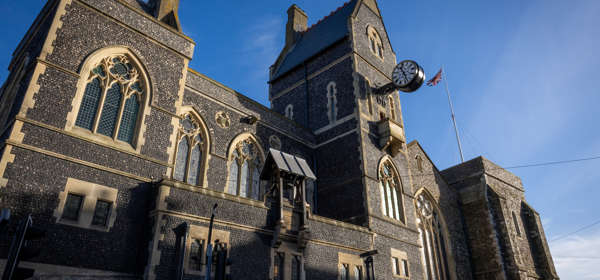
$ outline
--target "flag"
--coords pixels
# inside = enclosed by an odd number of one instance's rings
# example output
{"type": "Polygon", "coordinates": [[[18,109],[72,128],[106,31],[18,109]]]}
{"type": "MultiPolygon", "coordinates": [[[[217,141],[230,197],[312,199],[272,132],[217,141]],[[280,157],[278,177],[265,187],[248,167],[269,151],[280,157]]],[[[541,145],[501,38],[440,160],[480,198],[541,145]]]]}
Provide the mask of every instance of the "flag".
{"type": "Polygon", "coordinates": [[[442,79],[442,68],[440,68],[440,69],[436,75],[426,83],[429,86],[436,86],[442,79]]]}

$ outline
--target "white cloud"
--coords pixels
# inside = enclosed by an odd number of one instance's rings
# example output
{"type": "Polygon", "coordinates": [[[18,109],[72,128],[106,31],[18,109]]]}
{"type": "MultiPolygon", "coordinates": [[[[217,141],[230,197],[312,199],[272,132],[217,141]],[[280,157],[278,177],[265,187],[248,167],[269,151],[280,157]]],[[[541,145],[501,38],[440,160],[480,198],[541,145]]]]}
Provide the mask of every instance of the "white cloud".
{"type": "Polygon", "coordinates": [[[600,266],[600,232],[596,231],[585,235],[577,235],[556,241],[549,244],[556,268],[560,278],[565,280],[572,279],[600,279],[600,273],[598,269],[600,266]]]}

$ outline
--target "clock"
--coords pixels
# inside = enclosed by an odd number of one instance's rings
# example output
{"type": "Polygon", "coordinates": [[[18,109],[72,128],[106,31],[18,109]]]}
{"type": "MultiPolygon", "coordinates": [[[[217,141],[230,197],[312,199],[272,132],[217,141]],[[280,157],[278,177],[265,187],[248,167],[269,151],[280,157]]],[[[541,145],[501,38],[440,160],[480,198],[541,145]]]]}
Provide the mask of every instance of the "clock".
{"type": "Polygon", "coordinates": [[[392,73],[392,81],[396,88],[404,92],[412,92],[418,89],[423,83],[425,79],[425,75],[423,70],[415,61],[409,60],[404,60],[397,64],[392,73]]]}

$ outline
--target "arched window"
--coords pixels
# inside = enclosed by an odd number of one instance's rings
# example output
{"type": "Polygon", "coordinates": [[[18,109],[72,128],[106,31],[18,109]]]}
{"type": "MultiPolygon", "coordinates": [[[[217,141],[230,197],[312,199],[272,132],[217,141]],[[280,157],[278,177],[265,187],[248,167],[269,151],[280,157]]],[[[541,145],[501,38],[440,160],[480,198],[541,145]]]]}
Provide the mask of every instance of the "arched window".
{"type": "Polygon", "coordinates": [[[229,177],[226,192],[230,194],[254,199],[259,200],[260,198],[260,170],[263,161],[262,157],[262,153],[256,141],[252,137],[248,137],[238,142],[234,142],[229,158],[229,177]]]}
{"type": "Polygon", "coordinates": [[[75,126],[88,130],[95,134],[107,136],[115,140],[122,141],[133,145],[140,121],[139,114],[142,110],[148,94],[148,83],[140,67],[134,58],[125,52],[105,56],[98,60],[91,59],[89,63],[93,65],[86,65],[83,69],[91,69],[85,74],[86,82],[75,122],[75,126]]]}
{"type": "Polygon", "coordinates": [[[206,167],[206,158],[208,149],[207,134],[205,128],[197,116],[191,112],[184,113],[179,123],[178,132],[178,138],[174,172],[173,173],[173,179],[193,185],[202,185],[204,178],[204,171],[206,167]]]}
{"type": "Polygon", "coordinates": [[[420,172],[423,172],[423,160],[421,156],[419,155],[418,154],[415,158],[417,166],[417,170],[420,172]]]}
{"type": "Polygon", "coordinates": [[[443,222],[437,206],[432,198],[423,191],[415,197],[415,206],[417,210],[417,224],[419,229],[422,245],[423,254],[425,258],[424,262],[426,279],[432,279],[446,280],[450,279],[451,272],[448,265],[448,254],[446,250],[447,242],[445,235],[445,231],[443,222]]]}
{"type": "Polygon", "coordinates": [[[336,83],[332,81],[327,86],[327,114],[329,121],[330,124],[335,123],[337,119],[337,98],[336,96],[337,92],[336,83]]]}
{"type": "Polygon", "coordinates": [[[404,217],[402,198],[402,190],[400,180],[390,160],[386,159],[380,166],[379,171],[379,185],[382,207],[382,211],[385,216],[398,220],[403,221],[404,217]]]}
{"type": "Polygon", "coordinates": [[[369,46],[372,53],[378,57],[382,59],[383,59],[383,46],[382,41],[377,31],[371,26],[370,25],[367,29],[367,33],[369,41],[369,46]]]}
{"type": "Polygon", "coordinates": [[[285,109],[285,116],[291,120],[293,120],[293,106],[292,104],[288,104],[285,109]]]}

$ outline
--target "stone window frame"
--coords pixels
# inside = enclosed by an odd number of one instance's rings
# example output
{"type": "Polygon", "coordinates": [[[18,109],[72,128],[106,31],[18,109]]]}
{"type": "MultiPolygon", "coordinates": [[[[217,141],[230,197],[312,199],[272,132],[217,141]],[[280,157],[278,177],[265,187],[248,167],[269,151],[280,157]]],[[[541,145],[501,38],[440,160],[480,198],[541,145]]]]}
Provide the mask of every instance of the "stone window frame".
{"type": "Polygon", "coordinates": [[[449,277],[444,276],[439,279],[446,280],[457,280],[456,269],[456,265],[450,239],[449,237],[448,226],[442,213],[439,207],[439,203],[429,191],[423,187],[415,192],[413,203],[414,202],[417,220],[416,223],[419,234],[419,238],[421,245],[421,252],[423,257],[422,261],[423,265],[423,276],[428,279],[427,274],[429,270],[428,264],[432,258],[435,260],[437,256],[436,252],[433,252],[434,255],[430,257],[430,260],[427,260],[428,255],[427,250],[428,246],[424,243],[423,236],[427,223],[431,228],[431,222],[423,223],[421,220],[427,218],[429,222],[434,213],[437,214],[436,218],[438,219],[440,230],[438,230],[438,234],[443,238],[443,245],[436,241],[438,249],[442,249],[445,256],[445,268],[449,277]],[[420,196],[424,196],[430,203],[428,213],[424,213],[419,209],[427,209],[425,208],[419,207],[418,203],[420,196]]]}
{"type": "Polygon", "coordinates": [[[145,65],[134,52],[130,48],[123,46],[111,46],[97,50],[92,53],[82,62],[79,72],[79,79],[76,88],[76,92],[71,104],[72,109],[67,115],[64,129],[71,132],[92,142],[101,143],[115,148],[137,153],[141,153],[141,148],[145,142],[144,133],[146,129],[145,119],[150,113],[150,101],[152,93],[152,83],[145,65]],[[115,126],[115,132],[113,137],[106,136],[96,132],[97,126],[102,113],[102,109],[105,96],[103,93],[94,118],[94,126],[91,131],[87,129],[75,125],[88,83],[92,81],[93,73],[94,68],[106,58],[111,58],[121,56],[125,56],[137,71],[141,85],[142,93],[140,97],[136,123],[133,134],[133,138],[131,143],[117,139],[118,138],[120,122],[123,116],[124,101],[123,96],[115,126]]]}
{"type": "MultiPolygon", "coordinates": [[[[204,278],[206,271],[206,262],[205,260],[201,262],[202,270],[200,271],[191,269],[189,266],[190,257],[191,253],[191,245],[194,240],[204,240],[202,253],[203,252],[204,256],[202,257],[206,257],[206,253],[208,242],[205,241],[208,239],[208,234],[209,228],[204,226],[194,225],[189,225],[189,230],[187,238],[185,244],[184,269],[184,273],[190,275],[203,276],[204,278]]],[[[230,242],[230,232],[213,228],[211,239],[211,242],[214,246],[214,241],[217,240],[221,243],[227,244],[228,255],[231,249],[230,242]]],[[[212,271],[214,274],[214,268],[212,271]]]]}
{"type": "Polygon", "coordinates": [[[393,272],[392,274],[394,278],[405,279],[410,279],[411,275],[410,270],[410,263],[406,252],[394,248],[390,248],[392,271],[393,272]],[[395,257],[398,261],[399,269],[402,264],[400,264],[406,262],[405,274],[407,275],[396,274],[394,271],[396,270],[394,266],[394,259],[395,257]]]}
{"type": "Polygon", "coordinates": [[[285,117],[291,120],[293,120],[294,119],[293,104],[288,104],[285,108],[285,117]]]}
{"type": "Polygon", "coordinates": [[[373,116],[374,112],[372,86],[371,81],[367,78],[365,76],[365,97],[367,101],[368,111],[370,116],[373,116]]]}
{"type": "MultiPolygon", "coordinates": [[[[234,138],[231,142],[228,149],[227,158],[227,163],[226,167],[227,173],[225,188],[223,192],[229,195],[241,198],[246,199],[257,201],[264,201],[264,198],[261,193],[263,185],[259,178],[258,194],[258,198],[253,198],[251,194],[252,194],[252,186],[249,186],[247,194],[249,195],[245,197],[240,195],[240,190],[241,184],[239,180],[241,176],[241,164],[238,162],[236,163],[234,157],[234,151],[239,150],[242,143],[248,141],[252,142],[256,148],[257,151],[255,156],[258,157],[260,163],[258,167],[259,176],[266,159],[261,143],[255,135],[251,133],[241,133],[234,138]],[[238,170],[237,174],[238,178],[237,185],[237,194],[232,194],[228,192],[229,187],[229,183],[232,179],[230,178],[231,174],[231,165],[234,164],[238,164],[238,170]]],[[[248,160],[243,157],[239,160],[241,161],[248,160]]],[[[253,176],[251,173],[247,176],[253,176]]]]}
{"type": "Polygon", "coordinates": [[[326,93],[327,101],[327,116],[329,121],[329,125],[337,123],[338,112],[337,103],[338,103],[337,98],[337,85],[335,81],[331,81],[327,84],[326,88],[327,94],[326,93]]]}
{"type": "Polygon", "coordinates": [[[192,184],[201,187],[207,186],[207,173],[210,154],[209,152],[211,144],[210,134],[206,123],[199,113],[191,107],[186,106],[181,109],[182,112],[178,118],[181,122],[187,115],[191,117],[192,121],[197,127],[194,131],[186,132],[181,126],[177,128],[177,138],[176,138],[174,155],[172,161],[173,167],[171,171],[171,176],[175,181],[176,164],[180,141],[185,137],[188,137],[188,141],[192,139],[191,144],[189,147],[186,166],[186,171],[184,174],[184,183],[188,184],[187,181],[189,173],[190,167],[191,153],[196,144],[200,145],[202,156],[200,160],[200,167],[197,176],[198,176],[197,180],[198,184],[192,184]],[[194,138],[199,135],[202,139],[202,143],[195,143],[194,138]]]}
{"type": "Polygon", "coordinates": [[[403,196],[404,192],[404,187],[398,170],[392,158],[388,156],[383,156],[380,161],[377,169],[378,179],[378,187],[380,195],[381,210],[384,218],[387,219],[404,224],[406,224],[406,214],[403,196]],[[390,195],[391,199],[388,196],[388,186],[382,184],[382,179],[389,183],[391,182],[389,189],[395,190],[396,194],[396,205],[398,209],[398,218],[394,218],[396,207],[394,207],[394,200],[393,191],[390,195]],[[383,169],[386,164],[390,165],[391,175],[387,175],[383,174],[383,169]],[[390,217],[386,214],[389,210],[388,200],[392,200],[392,214],[390,217]]]}
{"type": "Polygon", "coordinates": [[[368,25],[366,30],[368,41],[369,49],[373,55],[374,55],[378,58],[384,61],[384,49],[382,41],[378,31],[371,25],[368,25]]]}
{"type": "Polygon", "coordinates": [[[68,178],[64,190],[60,192],[58,198],[59,202],[53,214],[56,223],[68,225],[82,228],[108,232],[113,226],[117,216],[117,210],[116,212],[117,202],[118,190],[114,188],[80,180],[72,178],[68,178]],[[66,201],[68,194],[73,194],[83,196],[83,201],[79,211],[79,215],[76,221],[69,220],[62,217],[66,201]],[[92,225],[92,222],[98,200],[100,200],[111,203],[110,212],[105,226],[92,225]]]}
{"type": "Polygon", "coordinates": [[[518,217],[515,213],[515,211],[511,211],[511,215],[512,215],[513,222],[515,229],[516,235],[518,238],[522,238],[523,236],[519,223],[519,221],[518,217]]]}
{"type": "Polygon", "coordinates": [[[424,168],[423,167],[423,157],[420,155],[416,155],[415,158],[416,163],[417,167],[417,169],[419,172],[423,172],[424,168]]]}
{"type": "Polygon", "coordinates": [[[278,246],[280,247],[271,248],[270,257],[270,262],[269,279],[275,279],[275,255],[282,255],[284,256],[282,268],[283,268],[283,274],[281,280],[292,280],[292,259],[295,258],[299,259],[300,271],[299,270],[300,275],[299,279],[305,279],[305,260],[302,253],[297,250],[294,245],[284,242],[278,246]]]}
{"type": "Polygon", "coordinates": [[[348,265],[348,279],[354,280],[355,279],[354,266],[362,267],[361,268],[362,275],[357,279],[365,279],[365,271],[364,262],[362,258],[358,255],[348,254],[349,253],[338,252],[338,260],[337,269],[338,273],[337,280],[345,280],[347,279],[342,279],[341,270],[344,265],[348,265]]]}

